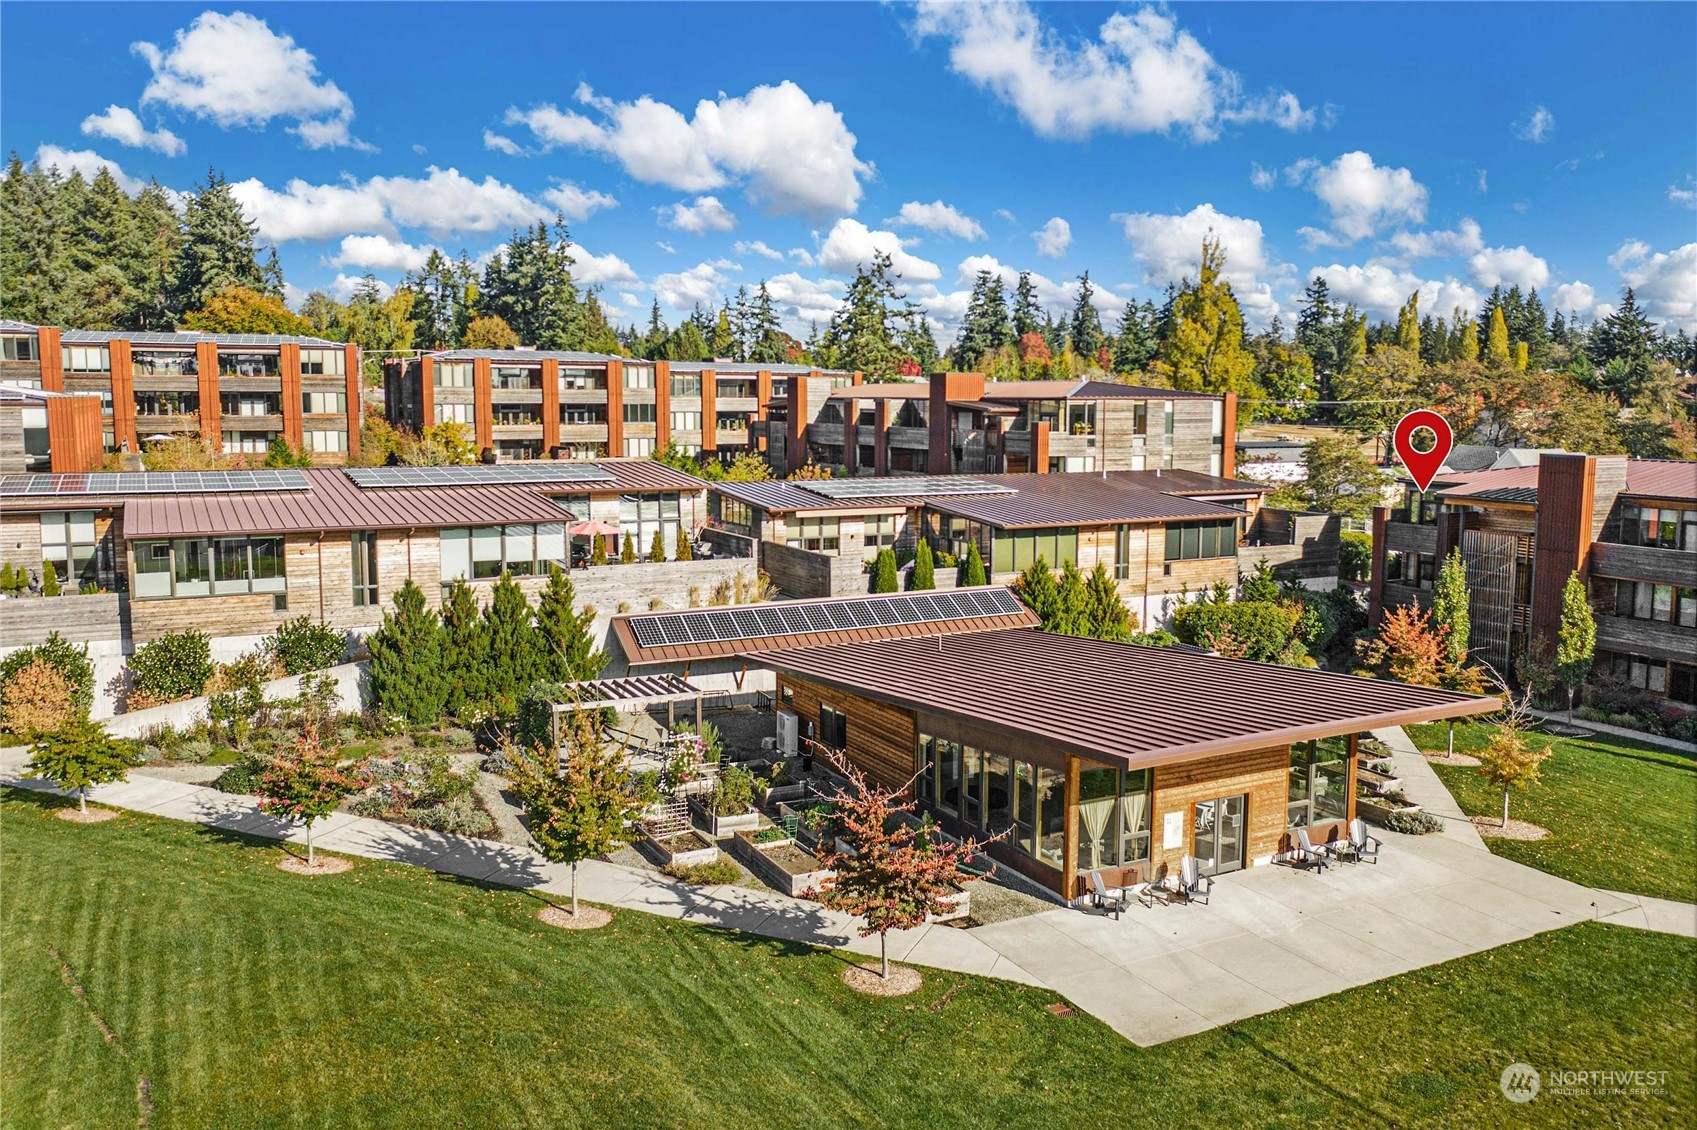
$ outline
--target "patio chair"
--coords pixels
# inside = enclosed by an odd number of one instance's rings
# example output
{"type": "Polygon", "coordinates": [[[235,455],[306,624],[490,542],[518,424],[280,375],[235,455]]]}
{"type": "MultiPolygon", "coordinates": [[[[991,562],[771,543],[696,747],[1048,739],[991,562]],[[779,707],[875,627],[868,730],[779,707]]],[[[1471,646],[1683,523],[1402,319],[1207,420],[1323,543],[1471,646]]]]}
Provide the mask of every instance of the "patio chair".
{"type": "Polygon", "coordinates": [[[1312,844],[1306,828],[1297,828],[1296,833],[1298,844],[1298,861],[1322,871],[1331,863],[1332,851],[1330,844],[1317,847],[1312,844]]]}
{"type": "Polygon", "coordinates": [[[1383,843],[1380,839],[1367,833],[1364,821],[1358,817],[1350,821],[1347,841],[1339,846],[1354,863],[1368,858],[1376,865],[1378,852],[1383,843]]]}
{"type": "Polygon", "coordinates": [[[1090,876],[1091,885],[1090,898],[1092,908],[1111,912],[1117,921],[1127,904],[1128,898],[1123,888],[1108,888],[1100,871],[1091,871],[1090,876]]]}
{"type": "Polygon", "coordinates": [[[1199,897],[1206,906],[1209,902],[1215,878],[1201,873],[1199,861],[1193,856],[1185,856],[1181,862],[1179,879],[1176,893],[1188,904],[1199,897]]]}

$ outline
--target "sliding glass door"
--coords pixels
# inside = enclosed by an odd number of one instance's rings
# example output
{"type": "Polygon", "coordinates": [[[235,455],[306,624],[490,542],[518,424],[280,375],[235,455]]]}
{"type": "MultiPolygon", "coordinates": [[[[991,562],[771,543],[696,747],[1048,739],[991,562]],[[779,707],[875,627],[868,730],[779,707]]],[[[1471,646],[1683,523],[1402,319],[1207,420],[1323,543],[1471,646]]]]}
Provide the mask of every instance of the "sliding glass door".
{"type": "Polygon", "coordinates": [[[1195,806],[1193,830],[1193,853],[1198,860],[1203,874],[1214,875],[1238,870],[1244,867],[1246,794],[1200,802],[1195,806]]]}

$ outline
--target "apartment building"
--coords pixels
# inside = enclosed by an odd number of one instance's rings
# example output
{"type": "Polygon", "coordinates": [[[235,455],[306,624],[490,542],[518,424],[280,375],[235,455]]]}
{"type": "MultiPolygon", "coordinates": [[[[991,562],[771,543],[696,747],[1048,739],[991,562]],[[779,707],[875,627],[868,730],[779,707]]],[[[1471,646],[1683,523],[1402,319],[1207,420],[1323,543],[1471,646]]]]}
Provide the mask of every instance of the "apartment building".
{"type": "MultiPolygon", "coordinates": [[[[359,449],[360,363],[358,346],[299,336],[68,330],[0,322],[0,384],[58,394],[80,394],[99,397],[99,454],[139,451],[142,443],[184,435],[205,435],[227,454],[262,455],[279,434],[323,464],[342,464],[359,449]]],[[[93,470],[80,438],[49,426],[53,471],[93,470]]]]}
{"type": "Polygon", "coordinates": [[[763,425],[756,425],[776,474],[783,475],[810,463],[844,475],[999,474],[1179,469],[1232,478],[1235,461],[1236,396],[1190,393],[1091,380],[992,382],[976,373],[936,373],[924,381],[839,385],[811,376],[793,376],[775,385],[763,425]]]}
{"type": "Polygon", "coordinates": [[[689,454],[711,453],[727,459],[751,449],[751,422],[764,420],[775,380],[816,379],[833,388],[857,382],[858,374],[779,365],[759,366],[721,362],[648,361],[594,353],[514,349],[506,350],[450,350],[390,363],[384,371],[388,419],[415,431],[453,420],[469,427],[479,448],[492,450],[500,459],[646,457],[672,443],[689,454]]]}
{"type": "Polygon", "coordinates": [[[1574,570],[1585,579],[1597,624],[1595,675],[1615,675],[1638,689],[1697,706],[1697,462],[1543,452],[1535,464],[1471,473],[1442,472],[1424,495],[1409,483],[1403,508],[1376,510],[1370,614],[1375,625],[1385,610],[1408,604],[1429,605],[1436,572],[1453,547],[1461,549],[1470,589],[1471,644],[1474,654],[1507,675],[1540,639],[1553,649],[1560,619],[1562,590],[1574,570]]]}

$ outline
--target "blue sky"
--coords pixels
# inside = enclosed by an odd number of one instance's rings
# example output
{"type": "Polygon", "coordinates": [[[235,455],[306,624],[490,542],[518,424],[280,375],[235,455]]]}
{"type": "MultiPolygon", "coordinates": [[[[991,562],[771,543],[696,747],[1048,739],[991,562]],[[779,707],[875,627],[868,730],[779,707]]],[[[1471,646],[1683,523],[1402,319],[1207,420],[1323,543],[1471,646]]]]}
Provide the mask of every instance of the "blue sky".
{"type": "Polygon", "coordinates": [[[188,190],[213,166],[227,175],[281,256],[294,299],[316,287],[343,293],[365,269],[391,284],[432,245],[485,257],[515,225],[567,213],[580,269],[624,320],[643,318],[656,295],[670,317],[766,279],[795,329],[827,316],[856,265],[876,247],[894,251],[909,294],[930,310],[946,346],[976,270],[1034,271],[1052,308],[1070,305],[1074,277],[1087,268],[1111,312],[1193,270],[1205,231],[1225,240],[1231,277],[1252,323],[1294,315],[1305,280],[1319,270],[1338,294],[1385,318],[1416,288],[1427,311],[1474,305],[1496,282],[1536,285],[1548,304],[1595,317],[1630,282],[1658,320],[1697,329],[1697,83],[1691,64],[1697,5],[794,5],[109,5],[9,3],[0,12],[0,135],[20,155],[188,190]]]}

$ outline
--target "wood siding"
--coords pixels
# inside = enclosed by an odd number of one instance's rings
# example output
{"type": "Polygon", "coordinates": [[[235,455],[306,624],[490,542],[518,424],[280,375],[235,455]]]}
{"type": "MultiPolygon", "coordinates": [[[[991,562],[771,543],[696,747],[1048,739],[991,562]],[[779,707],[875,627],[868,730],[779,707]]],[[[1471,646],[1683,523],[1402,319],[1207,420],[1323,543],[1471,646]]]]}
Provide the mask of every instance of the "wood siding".
{"type": "Polygon", "coordinates": [[[782,708],[794,712],[802,722],[801,733],[806,734],[810,722],[817,736],[821,705],[830,706],[847,716],[847,754],[849,761],[875,784],[895,789],[905,784],[914,773],[918,731],[915,713],[865,699],[789,676],[779,675],[778,680],[778,698],[782,708]],[[784,699],[786,690],[794,697],[788,703],[784,699]]]}
{"type": "Polygon", "coordinates": [[[1154,774],[1151,862],[1157,874],[1177,874],[1182,858],[1194,852],[1194,811],[1196,803],[1247,793],[1245,864],[1279,853],[1286,831],[1288,796],[1289,746],[1275,746],[1267,749],[1155,768],[1154,774]],[[1180,844],[1163,842],[1165,815],[1176,812],[1181,814],[1183,834],[1180,844]]]}

